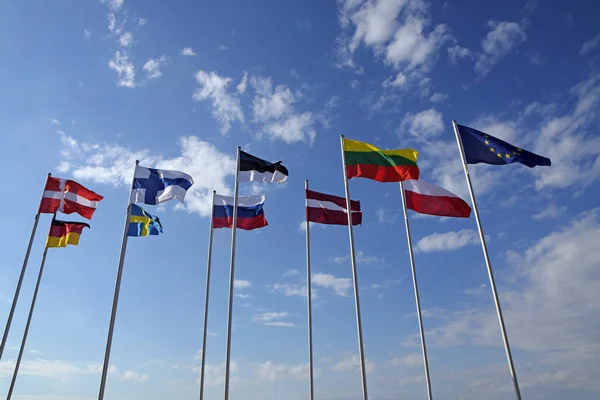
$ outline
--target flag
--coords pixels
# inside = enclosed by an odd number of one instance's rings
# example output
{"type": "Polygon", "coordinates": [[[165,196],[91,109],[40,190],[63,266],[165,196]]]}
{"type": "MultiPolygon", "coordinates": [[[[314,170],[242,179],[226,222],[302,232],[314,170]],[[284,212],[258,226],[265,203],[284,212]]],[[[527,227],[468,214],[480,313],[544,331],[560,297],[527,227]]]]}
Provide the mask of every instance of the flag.
{"type": "Polygon", "coordinates": [[[191,176],[183,172],[167,170],[163,170],[136,166],[131,197],[131,203],[140,203],[152,205],[156,205],[174,199],[176,199],[183,203],[187,191],[194,183],[191,176]]]}
{"type": "Polygon", "coordinates": [[[131,215],[129,221],[128,236],[138,237],[139,236],[158,235],[164,232],[159,218],[147,212],[142,208],[135,204],[131,204],[131,215]]]}
{"type": "Polygon", "coordinates": [[[253,181],[271,183],[283,183],[288,177],[288,171],[286,167],[282,165],[282,161],[272,163],[249,154],[240,150],[240,159],[239,182],[248,182],[253,181]]]}
{"type": "Polygon", "coordinates": [[[86,188],[75,181],[53,177],[48,177],[44,190],[42,199],[40,204],[39,213],[54,213],[59,211],[65,214],[78,213],[84,218],[91,219],[97,207],[99,201],[103,200],[102,196],[86,188]]]}
{"type": "MultiPolygon", "coordinates": [[[[242,196],[238,197],[238,203],[237,228],[245,230],[251,230],[267,226],[268,224],[264,215],[263,207],[266,197],[263,195],[250,195],[248,196],[242,196]]],[[[225,196],[216,194],[213,206],[213,228],[232,228],[233,224],[233,218],[234,198],[231,196],[225,196]]]]}
{"type": "Polygon", "coordinates": [[[49,248],[65,247],[68,245],[78,245],[80,236],[84,227],[90,228],[90,225],[86,223],[64,221],[53,219],[51,223],[50,232],[46,243],[46,247],[49,248]]]}
{"type": "MultiPolygon", "coordinates": [[[[347,204],[345,198],[321,193],[306,189],[306,221],[324,224],[341,225],[348,225],[347,204]]],[[[352,225],[358,225],[362,223],[362,213],[359,201],[351,200],[352,220],[352,225]]]]}
{"type": "Polygon", "coordinates": [[[419,178],[419,169],[417,165],[418,151],[411,149],[381,150],[374,146],[363,142],[348,139],[344,139],[344,151],[346,163],[346,174],[348,179],[356,177],[361,177],[375,180],[381,182],[398,182],[406,180],[419,178]]]}
{"type": "Polygon", "coordinates": [[[500,165],[509,164],[517,162],[531,168],[538,166],[551,166],[551,160],[547,158],[517,147],[502,140],[469,127],[456,124],[460,135],[467,164],[473,164],[482,163],[496,165],[500,165]]]}
{"type": "Polygon", "coordinates": [[[440,216],[466,218],[470,216],[471,210],[470,206],[463,200],[452,193],[441,187],[421,180],[410,180],[403,182],[407,208],[419,213],[440,216]]]}

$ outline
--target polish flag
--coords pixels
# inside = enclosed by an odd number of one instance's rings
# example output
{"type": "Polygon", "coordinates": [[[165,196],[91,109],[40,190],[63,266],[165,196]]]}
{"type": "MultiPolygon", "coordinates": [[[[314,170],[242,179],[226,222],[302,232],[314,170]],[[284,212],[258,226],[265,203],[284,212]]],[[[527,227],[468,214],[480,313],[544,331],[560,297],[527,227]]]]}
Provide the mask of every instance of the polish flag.
{"type": "Polygon", "coordinates": [[[83,218],[91,219],[93,214],[97,207],[98,203],[103,197],[74,181],[52,177],[48,177],[40,206],[39,213],[54,213],[58,211],[67,214],[76,213],[80,214],[83,218]]]}
{"type": "Polygon", "coordinates": [[[447,190],[439,186],[419,180],[408,180],[402,182],[405,195],[407,208],[419,213],[440,216],[466,218],[470,216],[471,210],[470,206],[463,200],[447,190]]]}

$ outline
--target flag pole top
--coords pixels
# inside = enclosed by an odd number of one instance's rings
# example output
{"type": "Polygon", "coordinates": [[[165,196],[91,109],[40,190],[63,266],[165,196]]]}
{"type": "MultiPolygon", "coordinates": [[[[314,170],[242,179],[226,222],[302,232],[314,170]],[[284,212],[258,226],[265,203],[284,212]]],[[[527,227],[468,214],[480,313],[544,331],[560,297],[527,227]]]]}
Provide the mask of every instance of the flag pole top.
{"type": "Polygon", "coordinates": [[[47,176],[50,177],[52,175],[51,172],[48,172],[47,176]]]}
{"type": "Polygon", "coordinates": [[[342,134],[339,136],[342,138],[344,138],[344,135],[342,134]]]}
{"type": "Polygon", "coordinates": [[[213,190],[213,194],[216,194],[216,190],[213,190]]]}
{"type": "Polygon", "coordinates": [[[139,160],[137,160],[135,162],[137,167],[138,164],[139,166],[139,160]]]}
{"type": "Polygon", "coordinates": [[[240,150],[241,150],[241,146],[237,146],[237,149],[240,150]]]}

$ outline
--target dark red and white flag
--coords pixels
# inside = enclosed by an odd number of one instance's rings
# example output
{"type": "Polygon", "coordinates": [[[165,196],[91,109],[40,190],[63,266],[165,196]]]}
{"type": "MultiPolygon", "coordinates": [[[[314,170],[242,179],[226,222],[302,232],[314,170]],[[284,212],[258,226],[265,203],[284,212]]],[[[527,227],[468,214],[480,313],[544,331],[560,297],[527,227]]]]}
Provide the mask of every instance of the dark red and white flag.
{"type": "MultiPolygon", "coordinates": [[[[324,224],[341,225],[348,225],[347,203],[345,198],[316,192],[310,190],[306,190],[306,218],[308,222],[312,222],[324,224]]],[[[360,202],[352,200],[351,203],[352,221],[352,225],[359,225],[362,221],[362,212],[360,206],[360,202]]]]}
{"type": "Polygon", "coordinates": [[[102,200],[102,196],[86,188],[80,184],[71,180],[52,177],[48,177],[40,206],[39,213],[54,213],[58,211],[66,214],[77,213],[90,220],[97,207],[98,202],[102,200]]]}
{"type": "Polygon", "coordinates": [[[403,184],[407,208],[419,213],[438,216],[468,218],[471,213],[471,207],[463,200],[449,191],[439,186],[419,180],[408,180],[401,183],[403,184]]]}

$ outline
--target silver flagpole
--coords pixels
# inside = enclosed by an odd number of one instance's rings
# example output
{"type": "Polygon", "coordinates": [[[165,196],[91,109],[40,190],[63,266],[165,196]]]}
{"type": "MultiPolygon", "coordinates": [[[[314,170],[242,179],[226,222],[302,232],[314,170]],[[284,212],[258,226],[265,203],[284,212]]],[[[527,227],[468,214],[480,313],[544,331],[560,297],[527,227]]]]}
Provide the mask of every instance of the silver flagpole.
{"type": "Polygon", "coordinates": [[[200,382],[200,400],[203,400],[204,390],[204,382],[205,368],[206,352],[207,332],[208,320],[209,302],[210,284],[212,253],[213,232],[214,232],[213,224],[214,214],[214,203],[216,191],[213,189],[212,200],[212,204],[209,235],[207,264],[206,287],[205,296],[204,319],[201,361],[200,382]]]}
{"type": "Polygon", "coordinates": [[[229,288],[228,311],[227,339],[226,346],[225,380],[224,400],[229,400],[230,365],[231,347],[232,312],[234,294],[234,276],[235,256],[236,234],[237,223],[238,203],[239,176],[240,162],[240,153],[241,147],[237,146],[237,152],[236,169],[234,195],[234,202],[232,228],[231,258],[230,263],[230,277],[229,288]]]}
{"type": "Polygon", "coordinates": [[[366,374],[366,370],[364,354],[361,317],[360,308],[359,294],[357,273],[355,255],[351,205],[349,187],[346,172],[346,160],[344,150],[344,136],[340,134],[343,166],[343,171],[345,188],[348,222],[349,232],[350,250],[352,266],[354,293],[358,339],[361,378],[362,382],[363,400],[368,400],[368,396],[366,374]]]}
{"type": "MultiPolygon", "coordinates": [[[[47,254],[48,249],[47,245],[44,250],[36,283],[30,308],[27,320],[20,347],[18,356],[16,361],[12,378],[6,400],[10,400],[14,389],[23,354],[26,344],[29,329],[37,298],[39,288],[42,277],[47,254]]],[[[55,221],[56,213],[55,212],[51,221],[55,221]]],[[[53,228],[51,223],[49,231],[53,228]]]]}
{"type": "Polygon", "coordinates": [[[100,386],[98,400],[103,400],[104,396],[110,358],[113,334],[116,317],[120,289],[128,237],[128,233],[131,214],[131,197],[133,190],[133,184],[135,177],[135,172],[140,161],[136,160],[136,165],[134,171],[134,178],[132,178],[132,183],[128,200],[128,204],[121,249],[118,269],[116,279],[113,302],[109,326],[102,373],[100,386]]]}
{"type": "Polygon", "coordinates": [[[422,345],[422,352],[424,363],[426,383],[427,387],[428,399],[432,400],[432,394],[428,359],[426,346],[424,329],[423,327],[422,316],[418,286],[415,266],[413,252],[408,215],[406,205],[406,201],[402,182],[400,182],[400,190],[405,221],[411,268],[413,280],[419,327],[421,343],[422,345]]]}
{"type": "MultiPolygon", "coordinates": [[[[310,249],[310,232],[308,214],[306,214],[306,245],[307,273],[307,292],[308,314],[308,343],[309,375],[309,394],[310,392],[309,400],[314,400],[314,382],[313,359],[312,321],[312,308],[311,285],[310,249]]],[[[308,180],[305,180],[305,196],[308,189],[308,180]]],[[[309,212],[305,207],[305,213],[309,212]]]]}
{"type": "Polygon", "coordinates": [[[510,371],[517,400],[521,400],[521,395],[510,347],[507,335],[503,316],[491,264],[489,257],[484,234],[482,227],[474,193],[466,160],[463,145],[459,133],[456,121],[452,121],[460,153],[464,171],[477,224],[489,278],[494,300],[498,318],[510,371]]]}
{"type": "MultiPolygon", "coordinates": [[[[14,296],[13,297],[7,321],[0,346],[0,360],[2,359],[3,351],[4,351],[11,325],[22,284],[26,270],[30,253],[35,236],[39,220],[40,213],[39,212],[39,204],[38,207],[38,211],[35,216],[33,225],[28,245],[20,274],[14,296]]],[[[44,184],[44,188],[40,202],[40,206],[42,200],[46,185],[49,177],[51,177],[51,173],[47,173],[47,179],[44,184]]]]}

